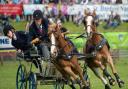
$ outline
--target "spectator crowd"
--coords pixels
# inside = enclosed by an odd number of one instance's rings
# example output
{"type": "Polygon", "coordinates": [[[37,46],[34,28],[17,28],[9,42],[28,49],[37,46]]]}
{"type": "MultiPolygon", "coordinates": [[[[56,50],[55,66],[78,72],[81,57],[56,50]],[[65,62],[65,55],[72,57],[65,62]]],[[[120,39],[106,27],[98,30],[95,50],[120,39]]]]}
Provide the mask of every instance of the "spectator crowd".
{"type": "MultiPolygon", "coordinates": [[[[45,5],[45,7],[43,11],[43,14],[45,18],[52,18],[54,22],[55,21],[58,19],[60,19],[63,23],[67,21],[71,21],[78,26],[81,25],[83,18],[84,18],[84,14],[83,13],[79,11],[78,13],[73,15],[71,14],[69,15],[67,11],[68,6],[70,5],[70,6],[74,4],[86,5],[91,4],[91,5],[96,4],[114,4],[118,3],[116,4],[121,4],[125,2],[125,5],[128,1],[128,0],[0,0],[1,5],[6,4],[20,4],[25,5],[23,4],[27,5],[25,4],[29,5],[30,4],[37,4],[35,5],[40,4],[45,5]],[[50,7],[49,9],[49,4],[53,5],[52,6],[52,8],[50,7]]],[[[12,19],[16,20],[16,22],[18,22],[22,20],[27,20],[28,22],[26,26],[26,30],[28,26],[31,22],[33,18],[32,15],[23,15],[25,14],[19,15],[11,15],[3,14],[5,15],[0,15],[0,19],[1,19],[3,26],[7,20],[7,24],[8,22],[8,17],[12,19]],[[6,20],[5,18],[6,16],[6,20]]],[[[110,19],[105,20],[106,24],[105,24],[104,28],[112,27],[116,27],[120,25],[122,21],[121,20],[119,13],[115,13],[114,11],[111,11],[111,13],[108,18],[110,19]]],[[[96,23],[98,27],[99,22],[99,18],[97,14],[95,21],[96,20],[97,23],[96,23]]],[[[89,10],[87,7],[86,9],[89,11],[89,10]]]]}
{"type": "Polygon", "coordinates": [[[100,4],[104,3],[109,4],[116,4],[114,3],[121,4],[127,4],[128,2],[128,0],[0,0],[1,5],[2,4],[7,4],[5,3],[12,4],[46,4],[52,2],[56,4],[60,3],[59,2],[63,3],[72,4],[100,4]]]}

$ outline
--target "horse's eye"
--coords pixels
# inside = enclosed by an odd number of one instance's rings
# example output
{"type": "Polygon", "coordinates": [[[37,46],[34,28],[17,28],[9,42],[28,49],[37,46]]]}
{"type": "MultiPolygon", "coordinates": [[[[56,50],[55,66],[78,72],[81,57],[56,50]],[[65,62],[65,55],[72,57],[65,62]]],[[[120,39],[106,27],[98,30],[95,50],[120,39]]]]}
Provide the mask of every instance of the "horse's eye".
{"type": "Polygon", "coordinates": [[[95,23],[94,19],[92,22],[93,26],[95,23]]]}
{"type": "Polygon", "coordinates": [[[83,19],[83,24],[86,25],[86,21],[84,20],[83,19]]]}

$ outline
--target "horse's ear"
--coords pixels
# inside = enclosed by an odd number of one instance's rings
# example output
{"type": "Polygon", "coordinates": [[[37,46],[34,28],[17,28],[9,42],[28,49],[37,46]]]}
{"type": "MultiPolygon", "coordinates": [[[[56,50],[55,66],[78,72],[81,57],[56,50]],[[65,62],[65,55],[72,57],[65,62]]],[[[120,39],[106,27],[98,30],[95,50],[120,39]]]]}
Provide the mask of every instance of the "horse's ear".
{"type": "Polygon", "coordinates": [[[96,14],[96,10],[94,9],[92,14],[95,18],[96,14]]]}
{"type": "Polygon", "coordinates": [[[84,15],[87,16],[88,15],[88,11],[85,9],[84,11],[84,15]]]}

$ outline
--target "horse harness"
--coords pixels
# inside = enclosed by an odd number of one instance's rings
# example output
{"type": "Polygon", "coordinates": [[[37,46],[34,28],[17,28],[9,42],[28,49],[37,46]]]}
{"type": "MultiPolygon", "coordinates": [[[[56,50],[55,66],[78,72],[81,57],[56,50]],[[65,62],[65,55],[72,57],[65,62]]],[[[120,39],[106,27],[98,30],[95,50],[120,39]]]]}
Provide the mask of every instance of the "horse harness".
{"type": "Polygon", "coordinates": [[[58,50],[58,55],[56,59],[59,60],[57,59],[65,58],[63,59],[68,60],[72,59],[72,58],[74,54],[74,48],[72,48],[72,50],[67,53],[64,52],[64,48],[69,45],[73,45],[69,42],[66,44],[65,45],[65,46],[58,50]]]}
{"type": "MultiPolygon", "coordinates": [[[[100,51],[106,43],[107,46],[109,50],[110,49],[110,45],[108,43],[107,39],[105,39],[105,38],[102,34],[95,32],[92,33],[94,34],[101,35],[102,39],[99,43],[93,46],[94,50],[92,51],[90,55],[88,54],[87,53],[88,57],[86,58],[92,58],[96,57],[97,50],[98,51],[100,51]]],[[[90,50],[90,49],[89,48],[89,50],[90,50]]]]}

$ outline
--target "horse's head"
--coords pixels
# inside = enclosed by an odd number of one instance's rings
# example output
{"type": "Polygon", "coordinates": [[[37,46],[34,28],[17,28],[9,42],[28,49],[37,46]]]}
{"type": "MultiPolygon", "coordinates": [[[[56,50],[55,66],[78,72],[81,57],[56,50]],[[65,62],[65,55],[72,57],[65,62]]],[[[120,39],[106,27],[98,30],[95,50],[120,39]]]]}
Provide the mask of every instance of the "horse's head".
{"type": "Polygon", "coordinates": [[[51,49],[50,47],[51,55],[54,59],[55,58],[58,56],[58,43],[59,45],[58,41],[59,37],[61,34],[61,32],[58,28],[56,24],[52,25],[51,24],[49,31],[49,35],[51,42],[51,49]]]}
{"type": "Polygon", "coordinates": [[[91,38],[92,34],[95,30],[95,14],[96,16],[95,11],[92,12],[94,13],[86,13],[86,15],[83,21],[85,30],[86,30],[87,36],[89,38],[91,38]]]}

